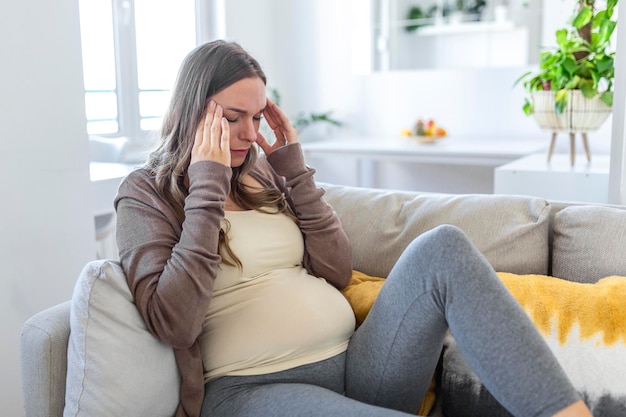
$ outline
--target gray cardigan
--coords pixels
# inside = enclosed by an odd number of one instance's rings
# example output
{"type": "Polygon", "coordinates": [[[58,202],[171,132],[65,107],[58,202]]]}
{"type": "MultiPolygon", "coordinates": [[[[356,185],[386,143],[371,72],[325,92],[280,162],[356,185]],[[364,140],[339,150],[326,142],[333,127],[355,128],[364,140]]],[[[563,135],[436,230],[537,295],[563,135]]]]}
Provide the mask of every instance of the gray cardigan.
{"type": "MultiPolygon", "coordinates": [[[[212,161],[202,161],[188,167],[189,193],[185,201],[183,223],[178,220],[173,207],[157,190],[154,179],[146,169],[139,169],[131,173],[122,183],[114,203],[117,214],[117,236],[120,259],[136,304],[149,330],[157,337],[173,347],[181,379],[180,402],[176,416],[199,416],[204,394],[203,371],[198,339],[211,296],[217,269],[221,261],[218,250],[220,224],[224,214],[224,202],[230,190],[231,168],[212,161]]],[[[352,265],[350,243],[332,209],[323,199],[323,190],[317,188],[313,179],[314,170],[306,167],[300,145],[293,144],[278,149],[266,158],[260,157],[250,174],[265,186],[278,188],[286,195],[291,211],[298,217],[305,244],[303,265],[312,275],[324,278],[338,288],[342,288],[350,281],[352,265]]]]}

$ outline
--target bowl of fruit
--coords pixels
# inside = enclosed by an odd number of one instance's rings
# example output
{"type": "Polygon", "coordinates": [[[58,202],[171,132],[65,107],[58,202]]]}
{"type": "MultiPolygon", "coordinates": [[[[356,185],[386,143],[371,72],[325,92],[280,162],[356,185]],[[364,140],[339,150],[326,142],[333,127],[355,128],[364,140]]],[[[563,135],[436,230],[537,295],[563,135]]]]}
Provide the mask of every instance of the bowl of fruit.
{"type": "Polygon", "coordinates": [[[413,129],[402,129],[401,135],[412,139],[419,143],[434,143],[440,139],[446,137],[447,133],[446,129],[436,123],[434,119],[426,119],[418,118],[413,129]]]}

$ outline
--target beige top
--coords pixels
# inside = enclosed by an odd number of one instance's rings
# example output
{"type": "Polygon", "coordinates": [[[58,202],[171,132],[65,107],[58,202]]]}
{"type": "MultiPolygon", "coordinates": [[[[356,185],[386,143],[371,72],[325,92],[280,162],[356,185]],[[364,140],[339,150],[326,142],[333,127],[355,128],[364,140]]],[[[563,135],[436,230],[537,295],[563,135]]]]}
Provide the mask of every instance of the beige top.
{"type": "Polygon", "coordinates": [[[343,295],[323,279],[312,276],[302,266],[304,244],[300,228],[285,214],[269,214],[251,211],[227,211],[225,228],[231,248],[243,265],[242,269],[222,263],[217,275],[213,294],[200,338],[205,381],[225,375],[253,375],[275,372],[326,359],[345,351],[355,327],[354,313],[343,295]]]}

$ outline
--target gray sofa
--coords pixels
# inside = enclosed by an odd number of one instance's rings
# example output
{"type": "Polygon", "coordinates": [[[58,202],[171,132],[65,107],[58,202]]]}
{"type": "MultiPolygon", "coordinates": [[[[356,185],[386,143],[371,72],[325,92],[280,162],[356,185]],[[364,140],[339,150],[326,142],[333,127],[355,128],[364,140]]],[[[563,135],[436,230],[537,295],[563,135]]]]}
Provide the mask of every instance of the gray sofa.
{"type": "MultiPolygon", "coordinates": [[[[626,207],[616,206],[550,202],[540,198],[497,195],[453,195],[366,189],[326,184],[321,184],[326,190],[326,198],[338,214],[353,245],[354,269],[373,276],[385,277],[404,248],[414,237],[440,224],[455,224],[464,230],[498,272],[513,273],[522,279],[529,274],[544,276],[551,275],[570,281],[577,289],[582,281],[591,289],[599,279],[613,275],[626,276],[626,207]]],[[[68,367],[68,341],[70,337],[70,309],[72,302],[76,303],[77,291],[71,301],[52,307],[35,315],[24,324],[21,337],[21,347],[25,417],[55,417],[63,415],[68,367]]],[[[450,335],[436,376],[435,403],[430,415],[472,416],[485,415],[509,415],[503,411],[468,368],[450,335]]],[[[610,371],[597,375],[605,364],[591,363],[592,381],[587,381],[590,375],[571,375],[597,416],[625,415],[626,397],[624,338],[609,347],[618,353],[599,355],[599,361],[611,360],[610,371]],[[617,375],[606,375],[614,370],[617,375]]],[[[89,270],[97,275],[103,267],[101,262],[89,270]]],[[[70,370],[82,365],[70,356],[70,370]]],[[[566,357],[576,351],[569,341],[566,357]]],[[[75,410],[65,415],[91,415],[75,410]]],[[[580,367],[566,372],[579,373],[580,367]]]]}

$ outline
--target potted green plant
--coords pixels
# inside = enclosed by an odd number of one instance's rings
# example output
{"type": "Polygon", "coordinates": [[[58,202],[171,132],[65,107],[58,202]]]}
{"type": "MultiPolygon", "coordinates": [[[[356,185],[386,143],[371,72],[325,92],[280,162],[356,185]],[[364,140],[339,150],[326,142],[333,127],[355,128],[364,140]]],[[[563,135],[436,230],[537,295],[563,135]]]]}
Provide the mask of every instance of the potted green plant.
{"type": "Polygon", "coordinates": [[[610,114],[613,101],[614,61],[615,52],[610,50],[610,41],[617,23],[613,16],[618,0],[606,0],[605,9],[596,9],[596,0],[579,0],[569,27],[556,30],[557,48],[542,52],[538,72],[530,71],[522,75],[515,83],[522,83],[527,94],[523,106],[524,113],[533,116],[542,129],[552,131],[553,135],[548,158],[550,158],[557,132],[569,132],[573,149],[573,134],[578,132],[582,134],[588,159],[590,159],[586,137],[587,132],[595,130],[601,126],[610,114]]]}
{"type": "MultiPolygon", "coordinates": [[[[300,141],[311,140],[311,137],[325,136],[329,133],[327,129],[318,129],[318,132],[309,132],[307,131],[313,129],[313,126],[321,126],[325,127],[332,126],[339,127],[344,126],[342,122],[332,116],[333,112],[332,110],[321,113],[309,112],[311,113],[299,112],[293,119],[293,125],[301,136],[300,141]]],[[[281,96],[278,90],[271,87],[270,92],[273,102],[280,106],[281,100],[281,96]]],[[[268,133],[266,130],[264,134],[268,133]]]]}

